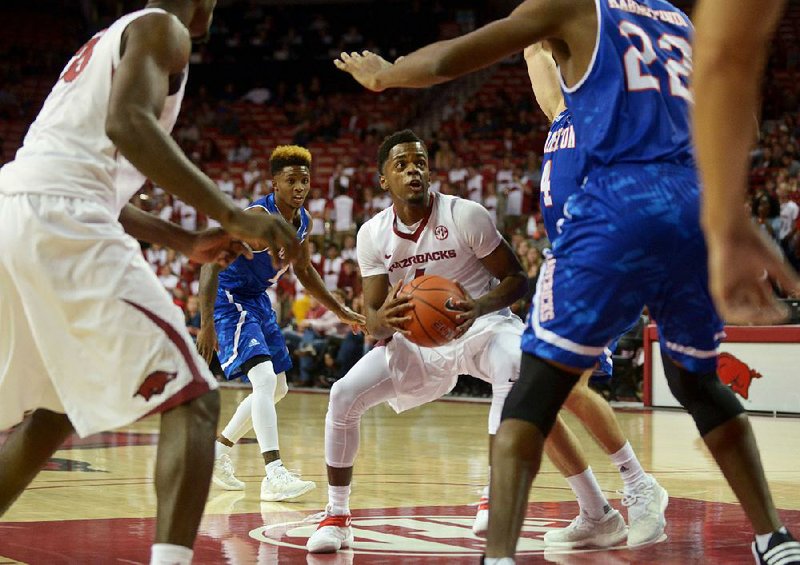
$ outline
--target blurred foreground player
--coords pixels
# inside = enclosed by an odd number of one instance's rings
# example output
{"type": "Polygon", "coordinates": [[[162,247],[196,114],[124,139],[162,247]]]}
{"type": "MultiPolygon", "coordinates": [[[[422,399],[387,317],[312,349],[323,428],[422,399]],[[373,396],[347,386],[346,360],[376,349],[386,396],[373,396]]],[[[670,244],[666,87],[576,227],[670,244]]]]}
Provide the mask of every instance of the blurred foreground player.
{"type": "Polygon", "coordinates": [[[176,248],[194,260],[229,262],[242,247],[221,231],[192,234],[125,204],[147,178],[220,222],[229,235],[264,238],[276,251],[283,246],[288,260],[297,253],[293,232],[283,220],[243,214],[184,155],[168,135],[177,117],[184,88],[192,38],[207,35],[214,1],[165,0],[123,17],[88,41],[67,64],[13,161],[0,170],[0,322],[0,430],[19,424],[0,449],[0,514],[7,510],[65,438],[75,430],[81,437],[129,424],[148,414],[162,412],[155,484],[158,501],[156,536],[150,563],[188,564],[211,478],[213,441],[219,403],[215,381],[196,354],[181,313],[145,261],[135,237],[176,248]]]}
{"type": "MultiPolygon", "coordinates": [[[[721,314],[727,322],[743,324],[770,324],[784,321],[788,315],[785,307],[775,300],[772,283],[778,283],[787,293],[800,293],[800,280],[744,213],[741,204],[747,198],[749,153],[753,138],[750,132],[753,116],[757,115],[761,82],[769,51],[769,43],[785,5],[784,1],[763,2],[751,0],[700,0],[696,11],[695,60],[693,77],[696,101],[693,114],[694,135],[703,187],[702,221],[708,248],[711,293],[721,314]]],[[[777,535],[757,535],[752,549],[757,563],[800,563],[800,542],[794,541],[783,527],[777,535]]]]}
{"type": "MultiPolygon", "coordinates": [[[[247,376],[253,387],[253,392],[240,403],[230,421],[217,438],[213,482],[226,490],[243,490],[245,484],[235,477],[233,465],[229,455],[231,447],[252,428],[255,432],[264,461],[266,474],[261,485],[261,500],[276,501],[296,498],[316,487],[313,482],[304,480],[284,467],[280,454],[275,405],[288,391],[285,372],[292,368],[292,363],[283,335],[266,291],[286,270],[275,263],[266,249],[255,251],[252,258],[241,257],[221,272],[219,265],[205,265],[201,271],[201,328],[196,342],[202,356],[210,361],[215,350],[219,349],[220,364],[228,380],[247,376]]],[[[281,217],[294,227],[300,246],[300,254],[293,266],[295,274],[305,290],[338,316],[344,324],[364,325],[364,317],[338,302],[328,290],[310,260],[308,234],[312,227],[312,218],[303,207],[311,182],[311,153],[305,148],[297,146],[280,146],[273,151],[270,161],[274,192],[253,202],[246,210],[249,215],[281,217]]]]}
{"type": "Polygon", "coordinates": [[[525,0],[511,15],[461,37],[429,45],[391,64],[371,52],[344,54],[335,63],[369,89],[430,86],[487,66],[540,40],[548,39],[560,69],[565,100],[572,113],[576,135],[585,146],[588,173],[584,188],[570,203],[570,214],[543,270],[530,316],[531,326],[524,337],[520,378],[507,398],[492,457],[491,508],[486,558],[489,563],[512,563],[531,483],[540,466],[543,444],[559,410],[583,370],[593,365],[605,346],[635,320],[645,304],[659,323],[662,354],[676,365],[668,374],[669,388],[694,419],[700,433],[746,513],[757,534],[779,538],[782,525],[772,502],[753,434],[741,404],[716,375],[716,351],[723,327],[714,309],[707,287],[706,251],[699,223],[700,194],[689,133],[691,24],[687,16],[663,0],[620,1],[616,0],[525,0]]]}
{"type": "Polygon", "coordinates": [[[769,2],[704,0],[697,6],[696,60],[694,78],[696,105],[693,117],[698,159],[704,187],[702,221],[708,244],[711,293],[723,318],[728,322],[743,324],[770,324],[784,321],[788,313],[786,306],[776,301],[772,287],[773,282],[779,284],[786,293],[800,293],[800,280],[744,213],[741,204],[747,196],[749,153],[753,138],[751,134],[753,117],[758,115],[761,82],[769,51],[770,40],[786,2],[776,0],[769,2]]]}

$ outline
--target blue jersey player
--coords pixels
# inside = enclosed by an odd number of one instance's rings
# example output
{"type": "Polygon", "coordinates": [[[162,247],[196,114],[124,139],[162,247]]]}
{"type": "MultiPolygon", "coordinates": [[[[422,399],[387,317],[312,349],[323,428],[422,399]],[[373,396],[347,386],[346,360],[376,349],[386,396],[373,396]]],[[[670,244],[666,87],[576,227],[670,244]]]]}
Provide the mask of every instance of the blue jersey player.
{"type": "MultiPolygon", "coordinates": [[[[547,44],[543,42],[525,48],[524,55],[534,94],[540,107],[552,123],[543,150],[540,196],[540,207],[548,237],[554,243],[561,235],[566,218],[569,214],[568,203],[571,197],[580,193],[586,174],[586,158],[575,132],[572,117],[560,89],[558,71],[547,44]]],[[[613,342],[597,359],[597,368],[585,370],[578,384],[566,399],[565,406],[577,416],[596,439],[618,469],[624,484],[624,502],[628,507],[629,525],[628,544],[632,546],[644,545],[660,538],[663,534],[666,524],[663,512],[649,514],[635,494],[643,489],[662,490],[654,477],[645,473],[608,403],[588,387],[588,379],[594,375],[609,378],[612,370],[611,351],[616,346],[613,342]]],[[[612,529],[608,508],[594,508],[590,505],[582,503],[579,515],[567,528],[548,531],[543,540],[550,547],[602,546],[601,540],[612,539],[608,532],[612,529]]],[[[588,468],[585,472],[567,479],[580,501],[584,498],[580,479],[584,473],[588,474],[592,471],[588,468]]],[[[527,322],[526,341],[531,335],[530,316],[527,322]]]]}
{"type": "MultiPolygon", "coordinates": [[[[645,304],[659,325],[662,355],[670,360],[667,378],[671,391],[692,416],[705,443],[740,502],[757,535],[770,541],[768,551],[754,544],[753,551],[760,563],[774,563],[784,544],[790,544],[771,499],[752,429],[741,405],[716,375],[717,346],[722,327],[709,296],[705,245],[699,221],[700,192],[690,139],[689,121],[692,26],[687,16],[664,0],[525,0],[508,16],[461,37],[428,45],[392,64],[371,52],[343,54],[334,63],[369,89],[431,86],[489,65],[538,41],[548,40],[560,72],[565,101],[588,162],[584,190],[570,198],[568,217],[540,276],[518,380],[507,399],[493,449],[490,515],[486,563],[512,563],[530,485],[540,466],[543,443],[562,404],[583,371],[593,365],[606,344],[630,325],[645,304]]],[[[657,488],[634,493],[651,515],[658,515],[667,500],[657,488]]]]}
{"type": "MultiPolygon", "coordinates": [[[[251,242],[255,250],[253,259],[240,258],[222,271],[212,266],[205,266],[201,274],[201,328],[198,338],[198,350],[209,361],[216,349],[226,378],[230,380],[247,376],[254,390],[237,408],[231,420],[217,438],[215,464],[213,478],[215,484],[229,490],[242,490],[245,484],[235,477],[229,453],[232,446],[252,427],[264,459],[266,475],[261,484],[261,500],[274,501],[296,498],[314,488],[314,482],[302,480],[284,467],[280,458],[275,403],[285,396],[288,389],[285,372],[293,365],[266,291],[288,267],[279,265],[265,248],[261,252],[259,242],[251,242]]],[[[303,204],[310,188],[311,153],[306,149],[296,146],[280,146],[273,151],[270,162],[275,192],[252,203],[247,209],[249,213],[278,215],[294,226],[300,245],[300,253],[293,266],[295,275],[308,292],[348,324],[363,324],[363,317],[341,304],[332,296],[311,264],[307,236],[311,228],[311,218],[303,204]]]]}

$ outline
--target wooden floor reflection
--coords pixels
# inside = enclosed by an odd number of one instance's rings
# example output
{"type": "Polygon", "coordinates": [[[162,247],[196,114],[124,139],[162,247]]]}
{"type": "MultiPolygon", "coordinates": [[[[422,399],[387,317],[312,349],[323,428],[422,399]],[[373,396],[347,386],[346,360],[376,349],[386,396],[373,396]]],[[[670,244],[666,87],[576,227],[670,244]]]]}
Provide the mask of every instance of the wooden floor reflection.
{"type": "MultiPolygon", "coordinates": [[[[364,417],[352,499],[357,542],[354,551],[330,556],[307,556],[302,546],[314,526],[302,520],[326,504],[322,432],[328,395],[292,392],[278,405],[282,455],[286,465],[318,483],[318,488],[296,503],[262,503],[257,499],[264,466],[252,437],[232,452],[238,475],[248,486],[242,494],[212,489],[196,550],[196,563],[462,563],[477,563],[483,543],[469,531],[475,503],[486,480],[486,404],[439,401],[398,416],[386,406],[379,406],[364,417]]],[[[0,563],[147,563],[155,505],[153,471],[159,421],[152,417],[126,429],[68,442],[0,522],[0,563]]],[[[545,554],[540,536],[551,527],[562,527],[574,516],[576,507],[566,483],[546,461],[531,493],[531,504],[520,548],[519,563],[749,563],[750,530],[741,511],[686,414],[669,411],[618,411],[619,421],[643,463],[671,494],[666,542],[645,549],[545,554]]],[[[756,416],[752,420],[775,501],[787,523],[800,531],[800,419],[756,416]]],[[[616,507],[622,509],[616,489],[622,488],[617,472],[584,429],[568,416],[568,421],[580,437],[598,480],[616,507]]],[[[222,421],[228,418],[247,390],[224,389],[222,421]]]]}

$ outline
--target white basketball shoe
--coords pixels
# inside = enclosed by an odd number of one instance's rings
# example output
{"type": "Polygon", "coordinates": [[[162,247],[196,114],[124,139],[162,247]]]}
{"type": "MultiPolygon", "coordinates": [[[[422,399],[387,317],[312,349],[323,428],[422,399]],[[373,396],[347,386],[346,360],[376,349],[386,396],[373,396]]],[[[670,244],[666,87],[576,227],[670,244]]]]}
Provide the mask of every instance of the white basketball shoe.
{"type": "Polygon", "coordinates": [[[666,525],[665,513],[668,503],[668,493],[651,475],[647,475],[632,488],[623,492],[622,504],[628,508],[628,514],[629,530],[627,543],[629,547],[638,547],[661,541],[666,525]]]}
{"type": "Polygon", "coordinates": [[[215,459],[212,477],[212,480],[215,485],[225,490],[234,491],[240,491],[245,489],[245,483],[234,476],[234,467],[231,459],[228,454],[221,454],[215,459]]]}
{"type": "Polygon", "coordinates": [[[628,534],[628,529],[622,516],[617,510],[611,509],[600,520],[594,520],[580,513],[566,528],[548,531],[544,537],[546,547],[561,548],[594,547],[602,548],[611,547],[625,540],[628,534]]]}
{"type": "Polygon", "coordinates": [[[273,502],[293,499],[299,497],[315,488],[316,484],[312,481],[306,481],[301,479],[298,474],[287,470],[284,466],[280,465],[272,471],[272,473],[263,479],[261,485],[261,501],[273,502]]]}
{"type": "Polygon", "coordinates": [[[353,538],[350,515],[334,515],[330,514],[330,507],[327,507],[324,514],[320,516],[321,520],[316,531],[312,534],[307,543],[307,550],[311,553],[331,553],[351,547],[353,543],[353,538]]]}

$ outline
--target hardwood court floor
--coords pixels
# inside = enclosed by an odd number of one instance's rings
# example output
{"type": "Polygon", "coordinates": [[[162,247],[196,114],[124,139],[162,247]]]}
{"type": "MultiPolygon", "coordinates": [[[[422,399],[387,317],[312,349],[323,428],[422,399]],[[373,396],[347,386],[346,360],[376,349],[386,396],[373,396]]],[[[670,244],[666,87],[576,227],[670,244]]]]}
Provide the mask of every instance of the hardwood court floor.
{"type": "MultiPolygon", "coordinates": [[[[315,526],[302,519],[323,509],[326,502],[323,450],[323,425],[328,395],[291,392],[278,406],[282,457],[288,467],[317,482],[318,488],[295,503],[260,503],[258,497],[263,465],[252,435],[232,452],[238,476],[248,484],[244,492],[225,492],[213,487],[195,550],[195,563],[266,564],[477,563],[483,542],[471,534],[470,527],[480,489],[486,483],[486,404],[439,401],[398,416],[382,405],[365,415],[351,503],[356,540],[354,552],[308,557],[302,547],[315,526]]],[[[147,563],[154,522],[155,500],[152,477],[159,420],[150,418],[126,429],[68,442],[0,522],[0,563],[147,563]]],[[[517,563],[695,563],[716,564],[753,563],[749,552],[750,528],[687,415],[670,411],[617,411],[620,423],[643,463],[670,493],[666,541],[644,549],[557,553],[544,553],[541,535],[551,527],[563,527],[574,517],[577,507],[566,484],[548,461],[534,485],[517,563]]],[[[786,523],[800,533],[800,418],[752,417],[775,500],[786,523]]],[[[580,437],[598,480],[616,508],[624,512],[615,489],[622,488],[617,472],[584,430],[569,415],[567,420],[580,437]]],[[[223,390],[223,423],[247,391],[223,390]]]]}

